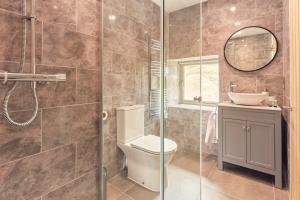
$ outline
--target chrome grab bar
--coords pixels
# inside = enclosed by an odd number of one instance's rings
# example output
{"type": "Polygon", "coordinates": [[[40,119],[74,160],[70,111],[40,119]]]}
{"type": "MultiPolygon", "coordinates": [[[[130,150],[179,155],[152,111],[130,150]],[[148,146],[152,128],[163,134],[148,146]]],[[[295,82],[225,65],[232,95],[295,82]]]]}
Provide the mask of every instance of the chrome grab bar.
{"type": "Polygon", "coordinates": [[[22,73],[18,73],[2,72],[4,71],[0,72],[0,80],[2,80],[4,84],[5,83],[8,81],[28,81],[45,82],[57,82],[66,81],[66,74],[38,74],[22,73]]]}

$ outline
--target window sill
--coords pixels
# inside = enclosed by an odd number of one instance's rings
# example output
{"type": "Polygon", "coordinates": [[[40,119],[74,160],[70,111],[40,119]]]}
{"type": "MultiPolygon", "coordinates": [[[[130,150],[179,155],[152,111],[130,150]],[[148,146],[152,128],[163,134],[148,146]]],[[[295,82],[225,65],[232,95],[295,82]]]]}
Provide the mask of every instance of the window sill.
{"type": "Polygon", "coordinates": [[[168,105],[168,108],[178,108],[182,109],[195,110],[199,110],[200,112],[200,109],[206,111],[214,111],[216,110],[216,106],[214,105],[201,105],[203,106],[198,105],[182,104],[171,104],[173,105],[168,105]]]}

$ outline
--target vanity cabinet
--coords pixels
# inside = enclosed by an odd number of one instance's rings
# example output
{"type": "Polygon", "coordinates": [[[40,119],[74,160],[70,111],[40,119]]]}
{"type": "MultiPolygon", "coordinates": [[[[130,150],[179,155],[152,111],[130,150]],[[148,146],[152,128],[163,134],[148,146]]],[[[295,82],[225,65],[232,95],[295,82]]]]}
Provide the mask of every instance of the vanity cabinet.
{"type": "Polygon", "coordinates": [[[224,161],[225,162],[233,164],[259,171],[270,174],[275,176],[275,186],[282,189],[282,142],[281,119],[281,109],[279,108],[260,107],[240,106],[228,103],[219,104],[218,111],[218,115],[219,125],[218,129],[219,133],[218,164],[218,168],[222,170],[224,161]]]}
{"type": "Polygon", "coordinates": [[[231,160],[232,162],[241,163],[241,164],[246,162],[246,147],[245,149],[246,143],[246,134],[244,134],[246,125],[246,121],[234,119],[232,119],[226,118],[228,119],[223,119],[223,157],[228,160],[231,160]]]}

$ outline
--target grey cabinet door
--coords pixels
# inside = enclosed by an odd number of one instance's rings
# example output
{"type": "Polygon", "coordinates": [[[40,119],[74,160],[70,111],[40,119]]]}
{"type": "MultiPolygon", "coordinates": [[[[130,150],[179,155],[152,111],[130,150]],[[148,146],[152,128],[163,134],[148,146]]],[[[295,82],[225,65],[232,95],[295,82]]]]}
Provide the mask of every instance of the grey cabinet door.
{"type": "Polygon", "coordinates": [[[234,119],[223,119],[223,159],[229,161],[236,163],[246,163],[246,121],[234,119]]]}
{"type": "Polygon", "coordinates": [[[263,123],[255,122],[248,121],[247,124],[248,129],[247,132],[247,163],[255,166],[262,167],[269,169],[274,169],[275,167],[275,132],[274,124],[263,123]]]}

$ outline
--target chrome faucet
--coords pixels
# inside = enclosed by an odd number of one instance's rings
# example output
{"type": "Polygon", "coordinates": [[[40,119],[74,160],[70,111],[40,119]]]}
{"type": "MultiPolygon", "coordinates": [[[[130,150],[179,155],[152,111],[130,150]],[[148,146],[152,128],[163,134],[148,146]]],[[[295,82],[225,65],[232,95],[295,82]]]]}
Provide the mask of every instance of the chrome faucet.
{"type": "MultiPolygon", "coordinates": [[[[238,85],[233,83],[233,81],[230,81],[229,90],[229,92],[233,92],[233,89],[237,87],[238,85]]],[[[233,100],[230,100],[231,103],[234,103],[233,100]]]]}
{"type": "Polygon", "coordinates": [[[237,87],[239,85],[232,83],[234,82],[230,81],[229,92],[233,92],[233,89],[237,87]]]}

